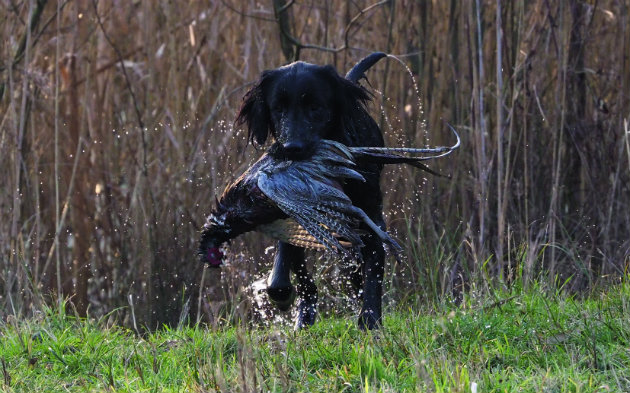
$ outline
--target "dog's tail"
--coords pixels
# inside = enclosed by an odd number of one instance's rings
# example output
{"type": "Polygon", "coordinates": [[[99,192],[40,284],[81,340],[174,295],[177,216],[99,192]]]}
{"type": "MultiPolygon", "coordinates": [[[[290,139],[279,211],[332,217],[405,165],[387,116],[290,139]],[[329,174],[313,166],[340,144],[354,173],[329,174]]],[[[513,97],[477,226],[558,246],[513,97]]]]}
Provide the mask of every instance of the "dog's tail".
{"type": "Polygon", "coordinates": [[[361,60],[346,74],[345,78],[357,84],[360,79],[366,78],[365,73],[371,67],[382,58],[387,56],[387,54],[382,52],[374,52],[361,60]]]}

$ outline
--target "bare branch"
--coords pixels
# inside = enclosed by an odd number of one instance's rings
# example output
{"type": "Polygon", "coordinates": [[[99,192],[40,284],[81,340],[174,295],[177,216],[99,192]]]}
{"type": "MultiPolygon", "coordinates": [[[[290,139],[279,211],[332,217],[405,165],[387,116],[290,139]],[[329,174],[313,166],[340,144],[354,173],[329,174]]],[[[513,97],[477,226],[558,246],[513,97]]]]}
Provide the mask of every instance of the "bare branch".
{"type": "MultiPolygon", "coordinates": [[[[246,17],[270,22],[274,22],[277,20],[273,18],[267,18],[265,17],[243,12],[237,9],[225,0],[221,0],[221,3],[227,7],[227,8],[236,13],[244,17],[246,17]]],[[[294,3],[291,0],[290,4],[294,3]]]]}
{"type": "MultiPolygon", "coordinates": [[[[97,8],[98,0],[92,0],[93,5],[95,14],[97,21],[105,39],[115,52],[117,56],[120,66],[124,76],[127,88],[131,96],[134,107],[137,120],[139,126],[142,132],[144,133],[144,125],[140,111],[135,94],[132,87],[131,82],[126,69],[122,52],[116,47],[111,39],[107,33],[105,29],[97,8]]],[[[143,144],[144,142],[144,134],[143,135],[143,144]]]]}
{"type": "Polygon", "coordinates": [[[250,17],[257,19],[268,21],[273,21],[279,24],[281,34],[291,45],[295,46],[296,50],[293,58],[297,57],[302,49],[312,49],[332,53],[338,53],[352,48],[349,44],[350,30],[354,24],[358,22],[363,15],[378,7],[391,3],[392,0],[382,0],[367,7],[359,11],[350,21],[344,30],[344,45],[337,47],[333,47],[311,44],[302,43],[299,39],[293,36],[287,27],[283,26],[280,19],[280,15],[286,12],[295,3],[294,0],[290,0],[286,3],[276,8],[274,0],[274,8],[277,19],[270,19],[249,14],[242,13],[229,4],[224,0],[221,2],[231,10],[243,16],[250,17]]]}
{"type": "Polygon", "coordinates": [[[362,10],[354,17],[353,17],[344,30],[344,47],[347,48],[350,46],[348,44],[350,28],[359,20],[361,16],[375,8],[386,4],[391,2],[391,0],[383,0],[369,6],[362,10]]]}

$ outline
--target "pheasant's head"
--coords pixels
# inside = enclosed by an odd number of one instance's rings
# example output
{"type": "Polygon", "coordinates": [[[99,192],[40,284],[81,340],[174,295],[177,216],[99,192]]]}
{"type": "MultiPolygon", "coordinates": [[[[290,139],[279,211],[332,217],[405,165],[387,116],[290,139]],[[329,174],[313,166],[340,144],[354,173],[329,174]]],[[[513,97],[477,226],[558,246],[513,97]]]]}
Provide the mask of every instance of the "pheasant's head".
{"type": "Polygon", "coordinates": [[[222,265],[223,264],[223,260],[222,260],[224,255],[220,248],[216,247],[211,247],[207,249],[205,256],[205,261],[203,261],[207,263],[212,267],[218,267],[222,265]]]}
{"type": "Polygon", "coordinates": [[[229,229],[217,221],[217,216],[212,213],[202,230],[199,244],[198,253],[201,262],[206,263],[211,267],[220,267],[223,263],[224,253],[220,250],[221,245],[229,240],[229,229]]]}
{"type": "Polygon", "coordinates": [[[199,245],[198,254],[201,262],[207,264],[211,267],[219,267],[223,265],[223,261],[224,253],[220,250],[221,242],[214,238],[204,227],[199,245]]]}

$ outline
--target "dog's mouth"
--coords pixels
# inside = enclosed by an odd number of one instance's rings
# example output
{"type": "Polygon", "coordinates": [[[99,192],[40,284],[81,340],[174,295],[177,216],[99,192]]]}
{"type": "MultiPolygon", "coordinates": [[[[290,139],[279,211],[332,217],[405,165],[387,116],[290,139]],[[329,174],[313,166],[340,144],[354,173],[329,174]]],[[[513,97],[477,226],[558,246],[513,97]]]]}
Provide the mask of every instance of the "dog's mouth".
{"type": "Polygon", "coordinates": [[[298,150],[292,149],[286,149],[284,145],[279,142],[274,142],[267,151],[269,155],[276,159],[283,160],[299,161],[306,160],[310,159],[316,151],[317,144],[310,144],[303,148],[298,150]]]}

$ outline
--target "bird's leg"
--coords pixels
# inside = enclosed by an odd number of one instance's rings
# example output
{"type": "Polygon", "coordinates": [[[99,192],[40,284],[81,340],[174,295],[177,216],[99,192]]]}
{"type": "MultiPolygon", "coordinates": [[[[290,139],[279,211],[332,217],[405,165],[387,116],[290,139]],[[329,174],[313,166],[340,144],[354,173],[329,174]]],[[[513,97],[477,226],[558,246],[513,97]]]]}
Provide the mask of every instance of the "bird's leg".
{"type": "MultiPolygon", "coordinates": [[[[358,323],[360,328],[371,330],[379,327],[381,323],[382,307],[382,293],[384,269],[384,258],[385,254],[381,239],[371,233],[364,240],[365,245],[361,251],[363,259],[363,305],[359,317],[358,323]]],[[[379,212],[378,220],[372,217],[375,223],[385,231],[385,224],[379,212]]]]}
{"type": "Polygon", "coordinates": [[[316,286],[310,273],[308,272],[304,255],[304,249],[295,247],[301,255],[300,258],[293,259],[292,269],[296,275],[298,281],[297,290],[299,296],[298,313],[295,324],[295,330],[306,328],[314,324],[317,314],[317,307],[318,295],[316,286]]]}
{"type": "Polygon", "coordinates": [[[304,254],[303,249],[296,247],[284,242],[278,242],[278,250],[276,254],[273,267],[268,280],[267,292],[271,301],[276,307],[282,311],[288,310],[294,302],[296,295],[295,289],[290,280],[290,276],[291,268],[295,260],[304,259],[304,254]]]}

